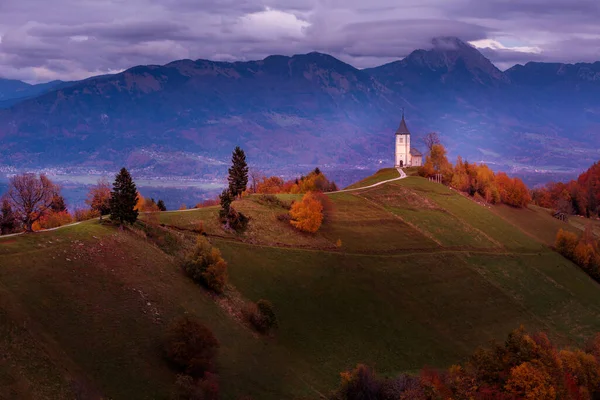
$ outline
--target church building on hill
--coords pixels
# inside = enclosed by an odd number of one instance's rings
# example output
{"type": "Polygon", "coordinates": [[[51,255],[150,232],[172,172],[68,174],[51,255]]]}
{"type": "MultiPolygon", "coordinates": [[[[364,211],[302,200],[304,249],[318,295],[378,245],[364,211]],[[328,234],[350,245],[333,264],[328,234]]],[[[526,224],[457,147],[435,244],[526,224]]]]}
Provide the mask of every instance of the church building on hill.
{"type": "Polygon", "coordinates": [[[404,111],[402,114],[402,119],[398,128],[395,134],[395,167],[411,167],[422,166],[422,154],[415,148],[411,148],[410,138],[411,136],[406,124],[404,117],[404,111]]]}

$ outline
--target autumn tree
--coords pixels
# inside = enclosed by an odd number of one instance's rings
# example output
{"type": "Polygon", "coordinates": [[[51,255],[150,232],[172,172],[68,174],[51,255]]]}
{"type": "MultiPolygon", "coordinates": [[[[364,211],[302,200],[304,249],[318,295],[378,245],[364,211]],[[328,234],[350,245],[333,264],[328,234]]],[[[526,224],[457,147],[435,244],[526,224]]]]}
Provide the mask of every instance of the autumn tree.
{"type": "Polygon", "coordinates": [[[110,203],[111,219],[119,221],[121,225],[126,222],[132,224],[138,219],[138,212],[135,208],[138,199],[136,186],[130,174],[126,168],[122,168],[116,176],[111,194],[110,203]]]}
{"type": "Polygon", "coordinates": [[[282,178],[275,176],[269,177],[263,177],[257,181],[255,192],[265,194],[274,194],[284,192],[284,186],[285,182],[282,178]]]}
{"type": "Polygon", "coordinates": [[[159,209],[154,199],[152,198],[144,198],[138,191],[137,196],[138,200],[137,200],[135,208],[138,212],[155,212],[159,211],[159,209]]]}
{"type": "Polygon", "coordinates": [[[323,206],[313,193],[311,192],[305,194],[300,202],[295,202],[292,206],[290,213],[291,218],[290,222],[292,226],[302,231],[313,233],[319,229],[323,220],[323,206]]]}
{"type": "Polygon", "coordinates": [[[228,169],[229,177],[228,175],[229,189],[230,193],[235,197],[241,197],[241,195],[246,189],[248,182],[248,167],[244,151],[239,146],[234,149],[232,156],[232,166],[228,169]]]}
{"type": "Polygon", "coordinates": [[[420,174],[427,177],[437,174],[441,174],[444,183],[451,183],[453,170],[451,163],[447,160],[447,153],[445,147],[440,144],[434,144],[426,157],[426,161],[420,170],[420,174]]]}
{"type": "Polygon", "coordinates": [[[551,400],[556,398],[556,391],[552,384],[551,378],[542,365],[538,362],[524,362],[511,370],[509,378],[505,387],[508,393],[515,396],[515,398],[527,400],[551,400]]]}
{"type": "Polygon", "coordinates": [[[99,215],[101,221],[103,216],[110,213],[110,208],[111,190],[110,185],[107,179],[103,178],[98,180],[96,185],[90,189],[88,193],[87,198],[85,202],[90,208],[93,211],[99,215]]]}
{"type": "Polygon", "coordinates": [[[0,210],[0,234],[9,234],[14,232],[17,227],[17,219],[15,214],[12,209],[10,201],[6,198],[3,198],[0,210]]]}
{"type": "Polygon", "coordinates": [[[53,196],[51,207],[50,207],[52,212],[58,213],[66,211],[67,209],[66,203],[64,197],[57,193],[53,196]]]}
{"type": "Polygon", "coordinates": [[[59,193],[59,189],[52,181],[42,174],[38,177],[34,174],[29,174],[16,175],[10,179],[7,195],[11,203],[12,208],[23,224],[27,232],[31,232],[33,223],[37,221],[46,213],[51,209],[55,196],[59,193]]]}
{"type": "Polygon", "coordinates": [[[441,145],[441,141],[437,132],[431,132],[427,134],[426,134],[424,138],[423,137],[423,142],[428,150],[429,154],[433,149],[433,145],[441,145]]]}

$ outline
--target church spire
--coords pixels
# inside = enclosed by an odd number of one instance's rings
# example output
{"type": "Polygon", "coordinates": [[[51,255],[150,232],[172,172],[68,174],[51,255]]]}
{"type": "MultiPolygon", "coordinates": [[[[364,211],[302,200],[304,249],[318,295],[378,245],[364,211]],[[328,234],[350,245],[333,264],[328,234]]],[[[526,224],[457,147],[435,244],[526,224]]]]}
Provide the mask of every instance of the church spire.
{"type": "Polygon", "coordinates": [[[410,135],[410,133],[407,127],[404,116],[404,108],[402,108],[402,118],[399,126],[396,132],[396,135],[410,135]]]}

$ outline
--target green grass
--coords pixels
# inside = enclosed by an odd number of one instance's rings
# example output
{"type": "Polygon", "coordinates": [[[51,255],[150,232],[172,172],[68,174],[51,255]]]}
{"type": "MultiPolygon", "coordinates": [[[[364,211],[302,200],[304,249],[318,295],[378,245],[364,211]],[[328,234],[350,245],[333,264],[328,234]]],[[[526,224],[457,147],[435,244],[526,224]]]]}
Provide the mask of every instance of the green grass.
{"type": "MultiPolygon", "coordinates": [[[[550,246],[554,244],[557,232],[561,229],[581,234],[581,230],[567,222],[563,222],[553,217],[548,210],[532,205],[524,209],[519,209],[504,205],[499,205],[492,208],[493,211],[514,225],[537,239],[541,242],[550,246]]],[[[570,219],[578,220],[580,218],[574,217],[570,219]]]]}
{"type": "Polygon", "coordinates": [[[482,232],[507,249],[523,251],[543,249],[543,245],[538,241],[495,213],[491,211],[491,206],[481,206],[463,195],[444,186],[419,177],[410,177],[403,180],[390,183],[392,185],[399,185],[415,191],[418,195],[434,202],[437,206],[458,217],[465,223],[482,232]]]}
{"type": "MultiPolygon", "coordinates": [[[[109,226],[103,226],[94,221],[59,231],[23,236],[1,248],[0,267],[0,306],[10,297],[21,311],[13,317],[18,327],[25,319],[35,321],[40,331],[26,331],[40,347],[25,351],[19,343],[4,344],[9,358],[17,363],[10,371],[34,369],[48,359],[46,370],[40,369],[38,381],[31,379],[35,388],[49,378],[53,380],[52,384],[67,393],[72,384],[63,377],[55,377],[63,368],[73,365],[73,371],[68,371],[79,381],[84,381],[108,398],[167,399],[175,377],[161,358],[160,343],[167,321],[185,313],[195,314],[213,330],[220,341],[219,374],[225,383],[236,382],[223,385],[223,399],[236,399],[243,395],[258,393],[265,399],[281,399],[292,393],[299,396],[310,394],[312,390],[297,378],[287,365],[289,352],[276,343],[258,338],[220,309],[208,295],[180,272],[173,259],[141,237],[109,226]]],[[[9,380],[0,363],[0,382],[9,380]]],[[[7,383],[0,387],[0,394],[10,393],[7,383]]],[[[59,395],[58,390],[47,398],[69,398],[59,395]]]]}
{"type": "MultiPolygon", "coordinates": [[[[161,359],[160,345],[165,326],[172,318],[186,313],[197,316],[214,331],[221,344],[218,365],[223,399],[237,399],[246,394],[258,399],[315,398],[332,390],[339,380],[339,372],[361,363],[373,364],[382,375],[417,370],[425,365],[444,367],[461,361],[479,345],[505,337],[508,332],[522,324],[531,330],[543,330],[563,345],[580,344],[600,329],[600,293],[598,285],[575,266],[547,247],[558,222],[534,207],[526,210],[482,206],[454,191],[416,176],[357,192],[330,194],[332,206],[320,231],[313,235],[302,234],[277,217],[287,209],[252,196],[235,202],[234,206],[252,218],[247,232],[240,235],[223,230],[218,220],[218,207],[142,216],[172,227],[172,231],[142,226],[131,232],[93,221],[55,231],[0,239],[0,353],[0,398],[71,398],[73,380],[106,398],[167,399],[176,376],[161,359]],[[280,326],[273,338],[259,337],[221,308],[211,296],[184,276],[177,265],[178,241],[201,228],[221,251],[228,264],[230,282],[244,298],[255,301],[262,298],[273,302],[280,326]]],[[[300,195],[281,195],[282,200],[298,199],[300,195]]]]}
{"type": "Polygon", "coordinates": [[[351,189],[364,187],[372,185],[380,182],[397,178],[400,176],[396,168],[386,168],[378,171],[373,175],[351,185],[345,189],[351,189]]]}
{"type": "Polygon", "coordinates": [[[440,246],[452,247],[491,248],[496,246],[485,234],[433,202],[427,200],[421,195],[412,189],[399,185],[382,185],[362,192],[358,195],[367,199],[379,205],[400,218],[428,237],[436,241],[440,246]]]}

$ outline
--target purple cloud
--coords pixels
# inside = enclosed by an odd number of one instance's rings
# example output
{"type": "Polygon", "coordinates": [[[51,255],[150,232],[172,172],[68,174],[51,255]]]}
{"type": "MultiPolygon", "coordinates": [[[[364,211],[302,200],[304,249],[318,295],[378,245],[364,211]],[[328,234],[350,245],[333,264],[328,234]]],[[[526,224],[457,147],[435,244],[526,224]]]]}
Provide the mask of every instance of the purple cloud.
{"type": "Polygon", "coordinates": [[[375,0],[368,2],[353,0],[192,0],[142,0],[87,2],[76,0],[2,0],[0,4],[0,76],[37,81],[56,79],[78,79],[95,74],[118,71],[139,64],[163,64],[181,58],[200,58],[234,60],[258,59],[270,54],[296,54],[314,50],[327,52],[358,67],[369,67],[404,57],[414,49],[431,47],[431,38],[442,36],[456,36],[466,41],[494,40],[502,46],[482,47],[482,52],[502,69],[531,60],[542,61],[594,61],[600,57],[600,36],[596,22],[600,17],[600,3],[594,0],[485,0],[375,0]]]}

